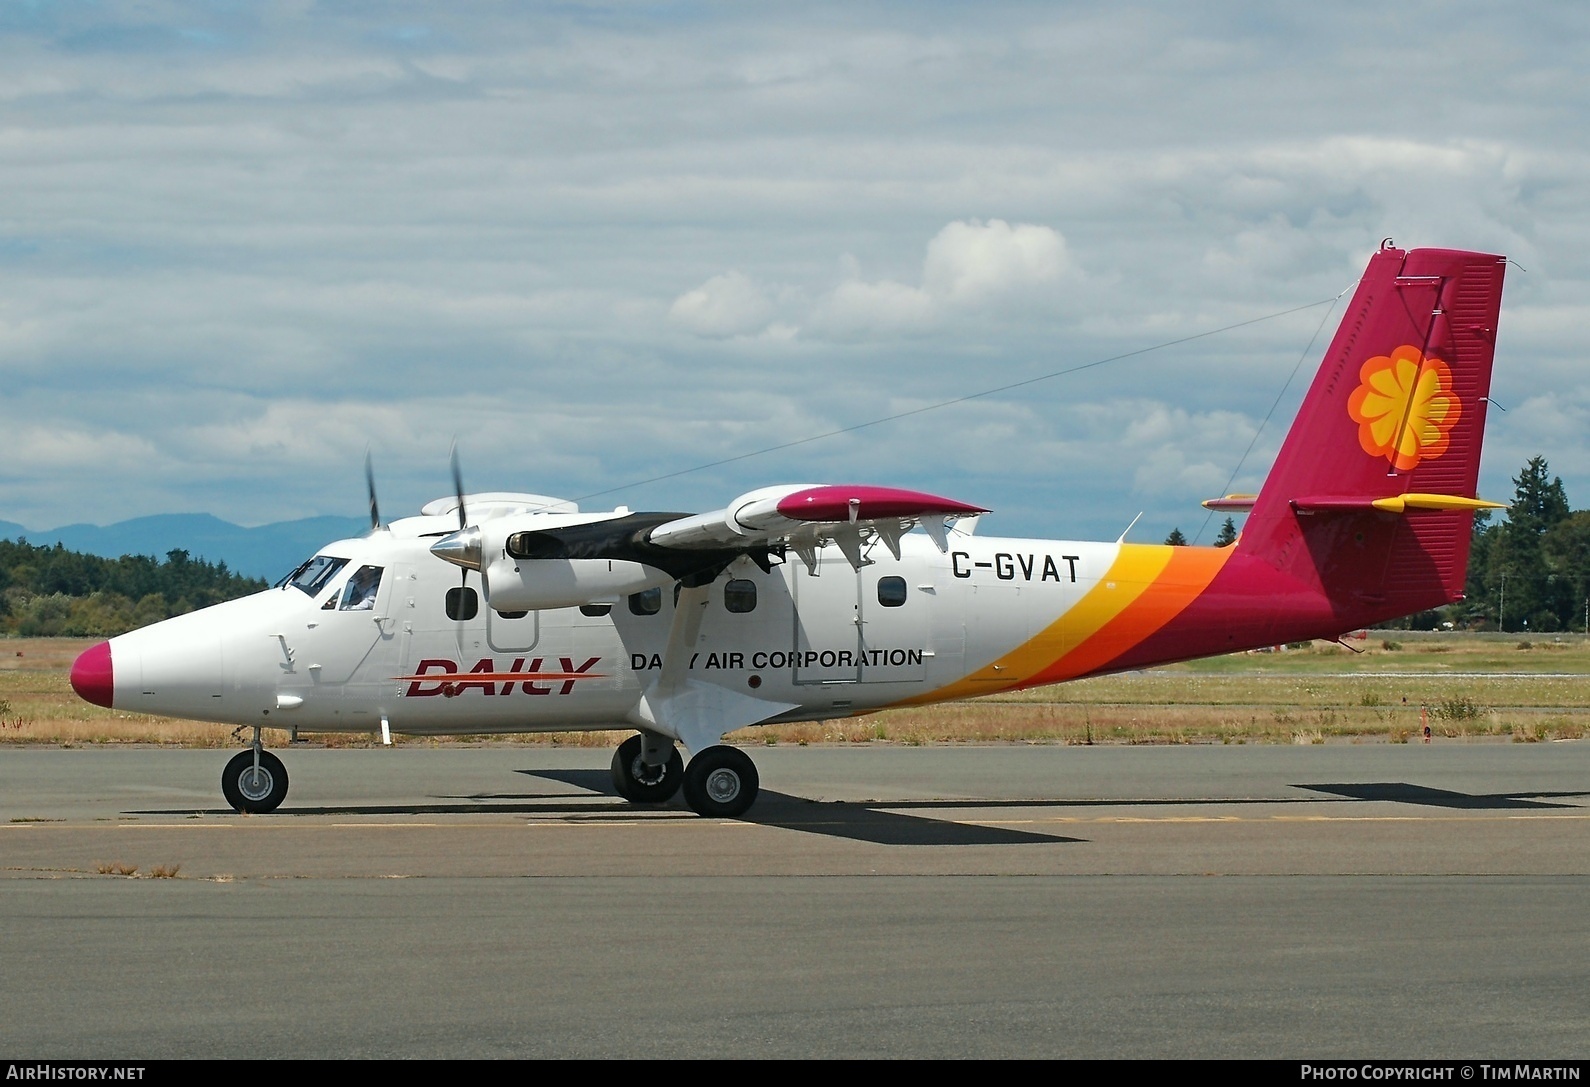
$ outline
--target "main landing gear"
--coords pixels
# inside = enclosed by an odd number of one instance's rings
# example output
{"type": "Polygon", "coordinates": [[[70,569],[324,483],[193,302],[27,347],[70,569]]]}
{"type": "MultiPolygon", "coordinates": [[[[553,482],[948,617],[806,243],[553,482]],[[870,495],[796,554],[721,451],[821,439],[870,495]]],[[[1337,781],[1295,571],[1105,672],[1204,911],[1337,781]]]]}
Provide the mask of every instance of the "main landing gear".
{"type": "Polygon", "coordinates": [[[623,741],[615,753],[610,769],[617,794],[635,803],[662,804],[673,798],[682,787],[687,805],[698,814],[708,817],[733,818],[744,814],[755,802],[759,789],[759,777],[751,759],[737,749],[723,744],[701,750],[686,766],[670,740],[652,733],[643,733],[623,741]]]}
{"type": "Polygon", "coordinates": [[[683,761],[678,751],[670,741],[653,733],[643,733],[629,738],[622,743],[614,754],[611,766],[613,784],[619,795],[633,803],[646,804],[662,804],[673,798],[680,789],[685,773],[683,761]]]}
{"type": "Polygon", "coordinates": [[[259,727],[254,727],[254,740],[250,748],[233,756],[222,773],[222,792],[228,803],[238,812],[249,814],[267,813],[276,809],[282,802],[288,790],[288,776],[284,765],[274,754],[263,749],[259,727]]]}

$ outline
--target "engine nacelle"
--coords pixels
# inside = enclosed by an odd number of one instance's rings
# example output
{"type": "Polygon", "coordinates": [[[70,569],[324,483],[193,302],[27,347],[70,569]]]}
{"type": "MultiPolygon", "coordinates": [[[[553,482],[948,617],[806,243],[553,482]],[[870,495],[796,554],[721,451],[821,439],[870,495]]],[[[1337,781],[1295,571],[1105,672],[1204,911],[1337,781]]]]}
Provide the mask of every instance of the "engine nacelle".
{"type": "Polygon", "coordinates": [[[567,559],[541,558],[520,560],[500,552],[483,570],[484,592],[489,607],[499,612],[513,612],[577,606],[597,600],[607,600],[667,584],[674,580],[668,573],[635,561],[619,559],[567,559]]]}
{"type": "Polygon", "coordinates": [[[498,612],[516,612],[576,606],[665,585],[680,576],[643,561],[646,556],[635,541],[636,535],[658,522],[674,519],[674,514],[636,515],[622,509],[608,513],[570,514],[527,513],[500,517],[465,528],[438,541],[431,549],[434,554],[466,569],[480,571],[487,605],[498,612]]]}

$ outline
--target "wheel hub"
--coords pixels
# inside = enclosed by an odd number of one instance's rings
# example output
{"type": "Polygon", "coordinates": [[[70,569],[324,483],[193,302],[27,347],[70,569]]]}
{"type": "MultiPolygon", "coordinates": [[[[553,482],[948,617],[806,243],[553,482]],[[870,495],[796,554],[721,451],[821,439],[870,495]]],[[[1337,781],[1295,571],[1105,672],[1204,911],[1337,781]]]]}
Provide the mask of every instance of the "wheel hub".
{"type": "Polygon", "coordinates": [[[651,766],[645,763],[643,759],[637,757],[631,765],[631,775],[637,783],[648,786],[660,784],[667,775],[667,764],[651,766]]]}
{"type": "Polygon", "coordinates": [[[721,804],[729,803],[737,797],[741,789],[741,783],[739,775],[729,768],[718,768],[706,777],[705,791],[714,802],[721,804]]]}
{"type": "Polygon", "coordinates": [[[250,801],[260,802],[270,795],[273,783],[270,773],[263,767],[248,767],[238,776],[238,790],[250,801]]]}

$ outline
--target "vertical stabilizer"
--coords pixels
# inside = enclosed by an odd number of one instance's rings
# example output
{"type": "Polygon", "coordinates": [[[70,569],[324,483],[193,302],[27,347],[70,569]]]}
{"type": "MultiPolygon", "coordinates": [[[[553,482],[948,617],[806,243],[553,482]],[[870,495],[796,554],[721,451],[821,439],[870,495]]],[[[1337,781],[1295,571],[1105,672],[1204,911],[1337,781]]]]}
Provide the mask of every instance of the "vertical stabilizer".
{"type": "Polygon", "coordinates": [[[1461,597],[1475,508],[1492,505],[1474,500],[1506,259],[1501,256],[1441,249],[1403,250],[1386,247],[1373,256],[1244,528],[1237,552],[1323,593],[1350,627],[1435,607],[1461,597]]]}

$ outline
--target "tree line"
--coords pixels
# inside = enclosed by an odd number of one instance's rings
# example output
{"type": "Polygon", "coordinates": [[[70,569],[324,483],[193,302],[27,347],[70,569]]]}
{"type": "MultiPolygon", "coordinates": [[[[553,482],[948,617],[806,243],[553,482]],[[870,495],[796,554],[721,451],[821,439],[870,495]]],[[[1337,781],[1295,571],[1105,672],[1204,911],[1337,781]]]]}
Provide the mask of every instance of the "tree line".
{"type": "Polygon", "coordinates": [[[113,636],[134,628],[267,588],[265,580],[241,576],[229,570],[224,562],[215,563],[191,558],[187,550],[171,550],[162,562],[152,556],[126,555],[114,560],[67,550],[60,545],[39,546],[20,540],[0,540],[0,633],[24,636],[113,636]]]}
{"type": "MultiPolygon", "coordinates": [[[[1547,633],[1572,630],[1590,633],[1590,510],[1571,511],[1561,478],[1550,475],[1547,459],[1532,457],[1513,481],[1516,490],[1505,520],[1493,522],[1490,510],[1476,512],[1464,600],[1393,623],[1403,629],[1435,629],[1447,624],[1457,629],[1547,633]]],[[[1227,517],[1214,544],[1225,547],[1236,540],[1234,520],[1227,517]]],[[[1167,538],[1164,543],[1181,547],[1188,542],[1178,527],[1167,538]]]]}
{"type": "Polygon", "coordinates": [[[1448,608],[1455,624],[1467,628],[1527,632],[1586,631],[1590,618],[1590,510],[1571,511],[1561,478],[1550,476],[1546,458],[1536,456],[1514,477],[1515,493],[1505,521],[1493,524],[1485,512],[1476,516],[1465,600],[1448,608]]]}

